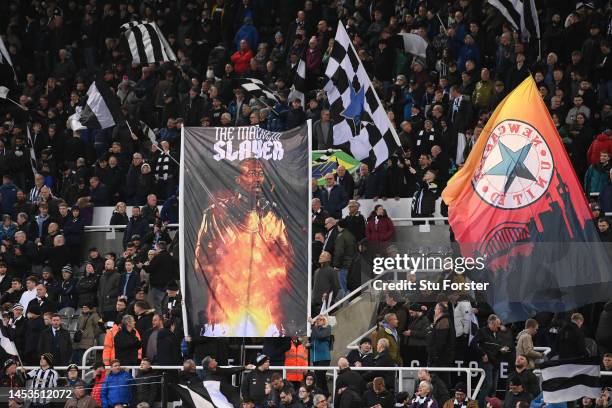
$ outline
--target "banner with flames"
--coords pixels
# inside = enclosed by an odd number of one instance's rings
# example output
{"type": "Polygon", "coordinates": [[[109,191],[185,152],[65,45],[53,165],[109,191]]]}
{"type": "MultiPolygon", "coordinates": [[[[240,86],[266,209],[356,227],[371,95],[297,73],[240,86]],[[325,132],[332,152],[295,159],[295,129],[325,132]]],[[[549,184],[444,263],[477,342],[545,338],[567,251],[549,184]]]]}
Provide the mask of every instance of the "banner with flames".
{"type": "Polygon", "coordinates": [[[306,333],[308,273],[308,228],[310,223],[308,128],[304,126],[285,132],[272,132],[256,127],[184,128],[181,169],[181,210],[182,240],[181,284],[185,299],[184,311],[186,333],[192,336],[225,337],[268,337],[302,335],[306,333]]]}

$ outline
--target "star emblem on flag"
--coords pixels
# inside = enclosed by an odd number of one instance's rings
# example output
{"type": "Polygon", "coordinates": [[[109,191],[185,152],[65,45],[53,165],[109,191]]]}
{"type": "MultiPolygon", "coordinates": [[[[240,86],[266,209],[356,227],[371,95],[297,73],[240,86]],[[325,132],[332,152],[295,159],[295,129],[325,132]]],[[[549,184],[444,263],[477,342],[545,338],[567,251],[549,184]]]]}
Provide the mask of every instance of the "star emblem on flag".
{"type": "Polygon", "coordinates": [[[364,87],[360,87],[359,91],[355,91],[354,86],[350,86],[350,103],[344,110],[341,114],[344,117],[351,128],[353,135],[357,135],[360,133],[361,117],[362,113],[364,110],[365,92],[364,87]]]}
{"type": "Polygon", "coordinates": [[[504,187],[504,193],[507,193],[512,184],[516,179],[517,177],[529,180],[536,181],[535,177],[525,165],[524,163],[531,148],[532,144],[530,143],[515,151],[500,142],[499,146],[502,157],[502,161],[486,172],[485,175],[506,176],[506,181],[504,187]]]}

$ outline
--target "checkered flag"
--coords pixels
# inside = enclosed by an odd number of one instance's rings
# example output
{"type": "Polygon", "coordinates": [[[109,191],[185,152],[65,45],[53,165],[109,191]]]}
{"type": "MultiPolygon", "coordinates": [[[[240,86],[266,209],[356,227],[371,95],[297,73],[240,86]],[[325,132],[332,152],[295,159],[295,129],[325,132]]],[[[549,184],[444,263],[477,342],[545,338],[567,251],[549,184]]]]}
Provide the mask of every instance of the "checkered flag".
{"type": "Polygon", "coordinates": [[[334,44],[325,74],[328,79],[325,87],[330,105],[331,118],[334,124],[333,129],[334,146],[349,142],[351,154],[359,160],[367,159],[372,153],[375,158],[375,168],[384,163],[392,153],[396,151],[400,144],[397,134],[389,120],[382,104],[376,93],[343,25],[339,23],[334,44]]]}
{"type": "Polygon", "coordinates": [[[303,106],[305,110],[305,95],[307,90],[306,77],[306,64],[303,56],[301,56],[293,71],[293,84],[288,99],[289,101],[293,101],[295,99],[300,99],[303,106]]]}
{"type": "Polygon", "coordinates": [[[254,97],[259,100],[263,100],[266,105],[271,105],[272,107],[281,102],[277,94],[264,85],[264,84],[261,80],[253,78],[241,78],[235,80],[237,84],[241,86],[244,90],[254,97]]]}

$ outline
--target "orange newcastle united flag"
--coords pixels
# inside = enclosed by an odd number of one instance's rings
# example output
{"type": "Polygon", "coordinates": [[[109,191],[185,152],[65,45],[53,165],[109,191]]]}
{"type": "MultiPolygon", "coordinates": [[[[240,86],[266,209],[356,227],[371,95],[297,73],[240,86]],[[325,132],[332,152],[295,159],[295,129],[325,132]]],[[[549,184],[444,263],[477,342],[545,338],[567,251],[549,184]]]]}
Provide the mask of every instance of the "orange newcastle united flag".
{"type": "Polygon", "coordinates": [[[515,321],[531,317],[539,311],[562,311],[598,301],[609,300],[611,287],[610,249],[603,246],[599,239],[586,198],[556,128],[531,76],[529,76],[503,100],[493,113],[476,142],[463,167],[452,177],[441,196],[449,207],[449,222],[463,256],[484,257],[485,269],[469,277],[474,280],[488,281],[490,285],[486,294],[489,302],[504,321],[515,321]]]}

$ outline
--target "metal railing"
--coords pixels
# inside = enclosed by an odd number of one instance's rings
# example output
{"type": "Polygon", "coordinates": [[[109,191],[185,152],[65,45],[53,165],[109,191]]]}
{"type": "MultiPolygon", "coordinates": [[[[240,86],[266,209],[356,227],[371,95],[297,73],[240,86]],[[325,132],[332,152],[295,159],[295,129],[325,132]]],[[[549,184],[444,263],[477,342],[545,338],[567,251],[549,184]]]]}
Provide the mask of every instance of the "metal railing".
{"type": "MultiPolygon", "coordinates": [[[[351,370],[356,371],[387,372],[393,371],[398,373],[405,372],[417,372],[424,369],[430,372],[449,372],[464,373],[466,376],[466,383],[467,393],[472,399],[476,398],[483,384],[485,376],[485,372],[482,368],[452,367],[351,367],[351,370]],[[480,375],[477,385],[472,390],[472,375],[475,373],[480,375]]],[[[270,370],[283,372],[283,378],[285,378],[287,370],[314,371],[332,371],[332,389],[335,393],[338,374],[340,368],[336,366],[270,366],[270,370]]],[[[183,366],[165,366],[153,365],[152,370],[182,370],[183,366]]],[[[397,377],[397,392],[404,391],[402,374],[397,377]]],[[[123,369],[128,369],[134,371],[139,369],[139,366],[122,366],[123,369]]],[[[66,371],[69,366],[55,366],[54,370],[66,371]]],[[[84,374],[86,370],[90,370],[89,366],[83,365],[78,367],[84,374]]],[[[24,366],[25,370],[37,369],[39,366],[24,366]]],[[[203,370],[203,366],[196,366],[196,369],[203,370]]],[[[222,366],[229,368],[236,366],[222,366]]]]}
{"type": "Polygon", "coordinates": [[[367,281],[361,285],[357,288],[350,292],[340,299],[335,301],[331,306],[321,312],[321,314],[329,314],[336,309],[341,305],[354,297],[359,294],[365,289],[371,286],[373,282],[379,280],[385,275],[393,273],[393,280],[396,281],[398,280],[398,273],[408,273],[410,274],[427,272],[430,273],[444,272],[444,269],[431,269],[409,270],[389,269],[377,275],[373,278],[367,281]]]}
{"type": "MultiPolygon", "coordinates": [[[[125,230],[127,227],[127,225],[120,224],[116,225],[95,225],[85,226],[84,229],[85,232],[105,232],[119,230],[125,230]]],[[[166,227],[173,229],[180,227],[178,223],[173,224],[167,224],[166,227]]],[[[149,227],[153,227],[155,224],[149,224],[149,227]]]]}

